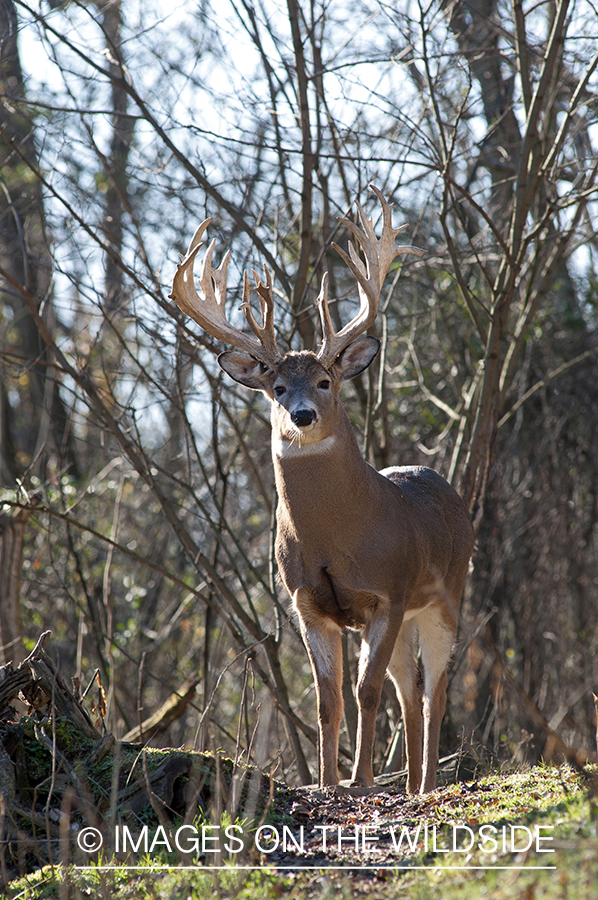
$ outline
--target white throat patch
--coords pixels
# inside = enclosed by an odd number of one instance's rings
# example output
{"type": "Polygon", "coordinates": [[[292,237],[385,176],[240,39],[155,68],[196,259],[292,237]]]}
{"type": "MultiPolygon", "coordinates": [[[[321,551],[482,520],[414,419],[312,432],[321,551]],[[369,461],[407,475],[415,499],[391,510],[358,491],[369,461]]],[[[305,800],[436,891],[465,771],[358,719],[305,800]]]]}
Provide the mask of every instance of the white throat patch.
{"type": "Polygon", "coordinates": [[[272,450],[274,458],[282,458],[301,457],[328,452],[335,445],[335,436],[332,435],[319,441],[305,442],[299,440],[293,441],[274,436],[272,438],[272,450]]]}

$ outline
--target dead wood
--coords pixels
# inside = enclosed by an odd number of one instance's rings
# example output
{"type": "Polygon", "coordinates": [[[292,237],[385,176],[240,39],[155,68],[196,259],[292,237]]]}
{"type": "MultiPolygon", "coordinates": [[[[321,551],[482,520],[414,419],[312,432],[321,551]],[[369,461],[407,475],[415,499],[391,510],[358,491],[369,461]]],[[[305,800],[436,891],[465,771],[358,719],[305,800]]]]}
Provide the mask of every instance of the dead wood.
{"type": "Polygon", "coordinates": [[[11,701],[17,697],[22,688],[29,684],[31,680],[30,674],[26,669],[13,671],[12,666],[4,666],[0,672],[0,713],[9,705],[11,701]]]}
{"type": "Polygon", "coordinates": [[[157,804],[161,810],[172,810],[176,783],[182,776],[189,776],[193,765],[192,755],[181,755],[166,758],[154,771],[148,772],[147,781],[143,772],[139,767],[134,783],[129,784],[117,794],[117,804],[123,816],[130,814],[137,816],[150,805],[157,804]]]}
{"type": "Polygon", "coordinates": [[[146,741],[165,731],[177,719],[182,715],[194,696],[196,688],[199,682],[199,677],[195,676],[186,681],[182,686],[167,699],[157,711],[147,718],[139,725],[135,727],[125,734],[123,740],[129,742],[146,741]]]}
{"type": "Polygon", "coordinates": [[[4,677],[0,683],[0,717],[4,714],[11,701],[16,700],[21,693],[31,708],[42,715],[49,715],[53,712],[59,717],[64,718],[91,740],[98,741],[101,736],[99,731],[94,727],[88,714],[81,703],[76,699],[62,677],[55,664],[45,651],[51,632],[46,630],[39,638],[34,649],[20,664],[16,672],[9,666],[4,667],[4,677]]]}
{"type": "MultiPolygon", "coordinates": [[[[166,825],[178,817],[190,823],[200,811],[218,813],[233,807],[242,813],[247,802],[246,789],[240,799],[237,790],[239,768],[230,760],[204,754],[173,750],[158,751],[130,741],[116,741],[113,735],[99,733],[79,696],[72,691],[46,652],[50,631],[42,633],[30,655],[15,669],[10,665],[0,668],[0,860],[2,872],[13,876],[50,861],[55,862],[64,851],[72,860],[78,853],[82,864],[90,861],[77,847],[76,836],[80,827],[91,826],[107,836],[118,821],[137,827],[140,821],[166,825]],[[21,717],[14,704],[25,697],[29,714],[21,717]],[[63,822],[66,809],[69,819],[68,826],[63,822]]],[[[141,733],[149,735],[175,719],[190,701],[198,681],[193,677],[141,726],[141,733]]],[[[268,780],[255,769],[259,804],[251,806],[258,816],[268,799],[268,780]]]]}

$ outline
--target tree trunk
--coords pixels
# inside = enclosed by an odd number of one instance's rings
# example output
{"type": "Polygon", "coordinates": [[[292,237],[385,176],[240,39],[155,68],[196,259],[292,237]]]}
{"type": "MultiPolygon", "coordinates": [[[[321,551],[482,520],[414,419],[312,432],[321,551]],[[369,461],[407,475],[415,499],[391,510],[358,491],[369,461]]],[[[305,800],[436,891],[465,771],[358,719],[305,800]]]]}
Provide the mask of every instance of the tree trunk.
{"type": "MultiPolygon", "coordinates": [[[[12,0],[0,0],[0,96],[11,99],[0,104],[0,268],[34,297],[48,327],[53,331],[52,286],[53,261],[48,248],[41,186],[30,174],[38,168],[34,124],[21,100],[25,98],[25,87],[18,49],[18,20],[12,0]]],[[[5,357],[19,374],[10,380],[19,401],[11,407],[2,389],[0,421],[0,483],[15,483],[10,480],[16,468],[27,468],[44,482],[49,459],[55,455],[52,465],[76,475],[76,465],[68,429],[67,414],[59,392],[55,369],[47,363],[46,346],[22,295],[7,283],[0,286],[0,304],[12,307],[13,319],[11,342],[5,357]],[[16,452],[11,456],[11,444],[16,452]]],[[[3,370],[2,381],[7,380],[3,370]]]]}
{"type": "Polygon", "coordinates": [[[11,661],[15,668],[27,655],[23,643],[20,604],[23,541],[26,524],[32,513],[32,509],[21,509],[14,516],[0,515],[0,664],[4,665],[11,661]]]}

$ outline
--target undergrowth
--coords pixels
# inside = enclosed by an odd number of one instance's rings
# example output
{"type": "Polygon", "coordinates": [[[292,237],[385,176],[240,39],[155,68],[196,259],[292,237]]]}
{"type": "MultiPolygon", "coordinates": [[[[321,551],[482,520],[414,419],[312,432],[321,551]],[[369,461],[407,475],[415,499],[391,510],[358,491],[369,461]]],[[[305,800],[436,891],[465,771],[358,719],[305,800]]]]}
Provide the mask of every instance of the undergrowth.
{"type": "MultiPolygon", "coordinates": [[[[140,870],[117,865],[108,869],[109,860],[87,868],[49,866],[6,886],[6,900],[106,898],[113,900],[209,900],[265,900],[284,896],[298,900],[353,900],[367,896],[368,900],[473,900],[478,897],[500,900],[594,900],[598,895],[598,816],[595,795],[598,770],[588,769],[583,775],[566,767],[541,766],[508,774],[491,774],[474,783],[450,784],[422,798],[406,820],[376,823],[386,829],[437,827],[442,837],[437,846],[420,847],[396,860],[401,869],[388,865],[367,870],[321,868],[281,871],[268,867],[269,857],[263,853],[252,871],[233,865],[221,871],[202,867],[140,870]],[[519,844],[503,846],[480,843],[480,830],[485,827],[500,837],[514,826],[519,844]],[[460,839],[477,838],[469,851],[460,844],[454,852],[442,852],[450,844],[444,837],[457,825],[460,839]],[[534,844],[526,849],[521,839],[538,827],[542,830],[541,853],[534,844]]],[[[165,858],[158,855],[142,860],[147,865],[165,865],[165,858]]],[[[375,795],[370,805],[370,822],[375,820],[375,795]]],[[[375,863],[375,854],[365,861],[375,863]]]]}

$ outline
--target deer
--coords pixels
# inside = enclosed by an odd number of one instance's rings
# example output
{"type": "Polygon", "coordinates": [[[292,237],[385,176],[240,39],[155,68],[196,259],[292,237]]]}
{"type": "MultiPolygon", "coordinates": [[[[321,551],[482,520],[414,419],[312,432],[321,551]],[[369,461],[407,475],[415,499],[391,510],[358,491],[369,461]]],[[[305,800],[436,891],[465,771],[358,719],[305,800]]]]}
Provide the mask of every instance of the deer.
{"type": "Polygon", "coordinates": [[[393,262],[399,254],[423,255],[420,249],[395,241],[407,225],[393,229],[392,206],[372,184],[382,210],[381,237],[377,238],[372,221],[357,204],[361,228],[349,219],[340,219],[356,239],[347,252],[333,244],[356,281],[360,307],[353,319],[335,333],[329,309],[327,273],[323,277],[317,301],[323,339],[317,353],[308,350],[280,353],[275,332],[273,279],[267,266],[264,281],[253,271],[261,313],[261,325],[252,313],[250,277],[244,272],[242,308],[250,333],[230,325],[225,312],[229,250],[218,268],[212,267],[215,240],[208,247],[198,281],[201,297],[194,283],[194,261],[211,218],[201,223],[174,277],[171,299],[210,336],[234,347],[219,354],[217,363],[235,382],[266,395],[271,405],[272,455],[277,496],[275,555],[281,580],[292,601],[314,676],[318,719],[320,787],[338,786],[338,747],[343,708],[342,685],[342,632],[348,628],[362,633],[356,688],[358,720],[351,786],[374,788],[373,753],[377,712],[386,673],[394,684],[403,717],[408,793],[427,793],[436,787],[440,730],[446,703],[447,669],[456,635],[460,603],[474,542],[471,518],[465,502],[441,475],[424,466],[374,469],[364,458],[339,394],[343,383],[364,371],[379,353],[380,341],[364,334],[377,318],[383,284],[393,262]]]}

